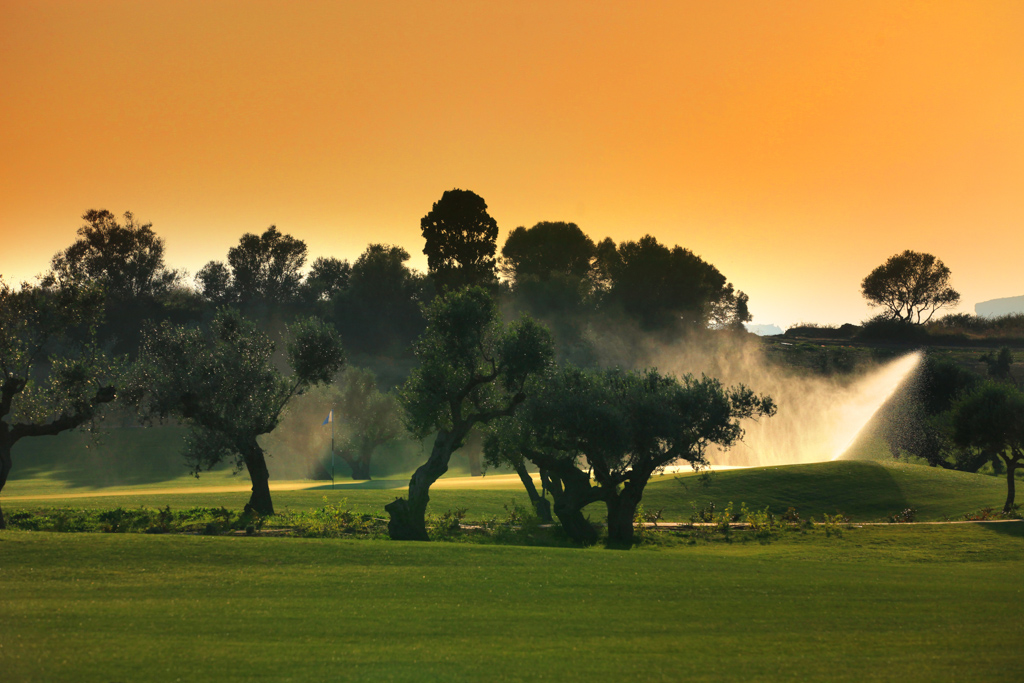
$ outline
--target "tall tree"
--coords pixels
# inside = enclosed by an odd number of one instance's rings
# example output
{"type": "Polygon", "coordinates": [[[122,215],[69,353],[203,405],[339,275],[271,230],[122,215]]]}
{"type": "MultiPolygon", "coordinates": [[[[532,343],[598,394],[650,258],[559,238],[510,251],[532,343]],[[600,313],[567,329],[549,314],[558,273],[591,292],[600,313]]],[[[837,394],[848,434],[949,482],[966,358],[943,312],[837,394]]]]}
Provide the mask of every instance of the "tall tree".
{"type": "Polygon", "coordinates": [[[351,266],[347,260],[341,260],[331,257],[318,257],[310,267],[310,271],[302,284],[302,289],[305,299],[309,302],[328,301],[348,288],[351,272],[351,266]]]}
{"type": "Polygon", "coordinates": [[[517,283],[527,276],[545,281],[554,275],[564,275],[579,279],[586,278],[590,272],[596,248],[592,240],[574,223],[556,222],[539,222],[531,228],[518,227],[510,233],[502,249],[502,269],[505,275],[517,283]]]}
{"type": "Polygon", "coordinates": [[[406,265],[410,257],[406,250],[398,246],[370,244],[352,266],[347,289],[335,296],[333,302],[335,320],[350,350],[377,353],[388,350],[396,354],[408,349],[416,336],[422,332],[424,323],[419,304],[428,296],[425,279],[406,265]]]}
{"type": "Polygon", "coordinates": [[[894,255],[867,275],[862,282],[862,292],[870,305],[884,307],[883,315],[895,321],[918,324],[928,322],[939,309],[956,305],[960,299],[959,293],[950,286],[950,269],[932,254],[906,250],[900,254],[894,255]]]}
{"type": "Polygon", "coordinates": [[[568,535],[581,542],[593,543],[597,534],[581,513],[589,503],[603,501],[607,509],[609,543],[626,544],[632,543],[634,517],[646,486],[652,475],[674,461],[684,460],[699,467],[708,465],[704,454],[711,443],[727,449],[743,436],[740,419],[773,415],[776,407],[770,397],[758,396],[743,386],[724,388],[716,379],[665,376],[652,369],[643,372],[589,371],[569,367],[544,380],[514,417],[503,419],[496,427],[497,438],[489,440],[491,462],[523,456],[539,466],[545,487],[554,494],[554,509],[568,535]]]}
{"type": "Polygon", "coordinates": [[[390,513],[389,534],[395,540],[427,540],[425,516],[430,486],[447,471],[452,453],[462,445],[473,426],[512,414],[525,398],[524,387],[531,377],[546,370],[550,364],[553,351],[550,333],[527,316],[506,326],[501,322],[494,299],[483,288],[474,287],[451,292],[436,299],[426,307],[427,328],[414,347],[421,365],[411,373],[401,392],[401,399],[406,412],[406,425],[415,436],[423,438],[436,433],[429,458],[411,477],[407,498],[398,498],[384,508],[390,513]]]}
{"type": "Polygon", "coordinates": [[[51,270],[44,279],[44,285],[65,284],[87,281],[100,282],[111,296],[128,299],[164,294],[180,280],[178,271],[166,269],[164,262],[164,242],[152,231],[152,223],[140,223],[131,212],[125,212],[123,223],[119,223],[114,215],[108,210],[89,210],[82,217],[87,223],[78,229],[78,238],[71,246],[55,255],[51,262],[51,270]]]}
{"type": "Polygon", "coordinates": [[[739,324],[750,319],[746,295],[736,290],[716,268],[688,250],[677,246],[670,249],[648,234],[639,240],[623,242],[616,248],[608,239],[596,247],[598,279],[606,281],[607,290],[606,301],[635,318],[646,330],[674,330],[680,327],[701,328],[708,326],[727,326],[739,324]]]}
{"type": "MultiPolygon", "coordinates": [[[[100,288],[71,285],[55,288],[39,288],[24,284],[16,291],[0,280],[0,432],[0,492],[4,488],[13,465],[12,448],[24,437],[55,435],[80,426],[94,419],[103,406],[115,399],[119,367],[96,344],[95,329],[102,314],[102,292],[100,288]],[[83,326],[89,331],[84,335],[68,336],[68,330],[83,326]]],[[[7,527],[0,509],[0,529],[7,527]]]]}
{"type": "Polygon", "coordinates": [[[257,437],[275,430],[290,399],[310,386],[331,382],[345,361],[338,334],[315,318],[301,321],[290,327],[287,354],[293,375],[284,377],[272,361],[275,344],[234,309],[221,309],[215,317],[209,335],[196,326],[174,326],[167,324],[152,328],[144,338],[142,353],[132,381],[131,398],[150,416],[177,418],[191,427],[185,455],[195,475],[231,457],[237,469],[246,468],[252,482],[252,493],[246,508],[265,516],[274,514],[265,455],[257,437]]]}
{"type": "Polygon", "coordinates": [[[455,189],[444,192],[440,200],[434,203],[431,211],[421,219],[422,234],[425,240],[424,253],[428,258],[429,275],[434,279],[440,291],[473,285],[490,286],[496,282],[496,267],[495,256],[498,231],[496,221],[487,213],[487,205],[483,198],[468,190],[455,189]]]}
{"type": "Polygon", "coordinates": [[[241,237],[238,245],[228,250],[227,265],[216,261],[209,262],[197,273],[197,281],[204,295],[211,301],[221,303],[229,302],[276,305],[291,302],[299,295],[302,278],[301,270],[306,261],[307,249],[305,242],[280,232],[273,224],[261,235],[246,233],[241,237]]]}
{"type": "Polygon", "coordinates": [[[1005,466],[1007,479],[1007,496],[1003,510],[1009,513],[1015,506],[1015,471],[1024,464],[1024,392],[1008,384],[989,381],[957,403],[953,410],[954,440],[960,447],[993,455],[999,458],[1005,466]]]}

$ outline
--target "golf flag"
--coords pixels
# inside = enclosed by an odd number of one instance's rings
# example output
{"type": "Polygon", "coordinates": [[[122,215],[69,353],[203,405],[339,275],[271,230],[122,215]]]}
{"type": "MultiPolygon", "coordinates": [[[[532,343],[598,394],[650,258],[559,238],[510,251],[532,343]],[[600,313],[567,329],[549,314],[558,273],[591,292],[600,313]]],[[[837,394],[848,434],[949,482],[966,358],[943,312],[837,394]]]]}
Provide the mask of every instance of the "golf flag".
{"type": "Polygon", "coordinates": [[[333,423],[333,410],[331,410],[328,415],[325,419],[322,424],[322,426],[333,423]]]}

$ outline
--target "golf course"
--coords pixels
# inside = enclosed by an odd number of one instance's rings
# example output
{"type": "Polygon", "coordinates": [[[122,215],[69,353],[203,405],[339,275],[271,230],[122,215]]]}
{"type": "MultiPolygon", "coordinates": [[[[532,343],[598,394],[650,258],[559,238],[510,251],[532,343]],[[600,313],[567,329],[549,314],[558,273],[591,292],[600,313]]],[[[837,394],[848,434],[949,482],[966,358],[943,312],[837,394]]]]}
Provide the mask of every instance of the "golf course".
{"type": "MultiPolygon", "coordinates": [[[[958,520],[1001,501],[1001,479],[917,466],[840,461],[833,463],[717,472],[709,477],[667,475],[650,483],[645,509],[661,508],[664,521],[686,522],[695,508],[733,504],[782,512],[792,506],[804,520],[840,511],[852,521],[830,534],[820,525],[793,525],[765,543],[740,527],[727,539],[685,528],[653,531],[629,551],[503,543],[468,529],[444,542],[425,544],[384,540],[228,535],[7,531],[0,534],[1,610],[0,667],[8,681],[186,680],[190,681],[635,679],[640,680],[1019,680],[1024,674],[1024,659],[1015,645],[1024,633],[1020,568],[1024,562],[1024,522],[876,524],[900,509],[914,508],[919,522],[958,520]]],[[[52,511],[150,507],[241,506],[247,493],[221,490],[192,479],[170,493],[128,489],[114,495],[33,498],[30,486],[10,486],[9,518],[52,511]]],[[[524,491],[501,476],[440,479],[431,506],[467,509],[465,522],[503,516],[511,503],[528,504],[524,491]]],[[[279,509],[302,511],[329,503],[372,515],[400,493],[385,482],[274,490],[279,509]]]]}

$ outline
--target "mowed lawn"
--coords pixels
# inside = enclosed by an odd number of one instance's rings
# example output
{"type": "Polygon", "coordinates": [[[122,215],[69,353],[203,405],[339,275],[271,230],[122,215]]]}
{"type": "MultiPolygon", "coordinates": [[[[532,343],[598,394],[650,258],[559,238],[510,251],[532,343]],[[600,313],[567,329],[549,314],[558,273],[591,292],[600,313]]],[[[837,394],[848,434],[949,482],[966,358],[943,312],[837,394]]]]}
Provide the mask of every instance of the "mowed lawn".
{"type": "Polygon", "coordinates": [[[1024,522],[978,525],[863,527],[829,539],[822,530],[787,533],[772,545],[736,541],[623,551],[456,544],[268,538],[0,532],[0,681],[12,681],[635,680],[915,680],[1024,681],[1024,581],[1024,522]]]}
{"type": "MultiPolygon", "coordinates": [[[[880,521],[911,507],[920,521],[957,519],[986,507],[1001,510],[1006,494],[1005,478],[892,462],[838,461],[804,465],[794,465],[716,472],[706,479],[692,474],[655,476],[644,493],[643,504],[648,513],[661,509],[665,521],[688,521],[695,509],[714,503],[719,511],[732,502],[736,513],[743,502],[752,510],[767,507],[778,515],[793,506],[803,519],[842,512],[855,521],[880,521]]],[[[145,486],[118,495],[66,498],[8,499],[13,496],[54,495],[53,489],[16,481],[6,487],[0,501],[7,512],[45,508],[100,509],[171,506],[175,510],[204,506],[241,510],[250,495],[245,491],[188,491],[196,482],[219,486],[227,481],[223,478],[182,478],[163,483],[164,487],[182,486],[182,493],[147,493],[145,486]]],[[[512,504],[529,506],[528,496],[514,475],[465,478],[457,488],[434,487],[428,512],[435,515],[461,508],[467,510],[467,520],[505,519],[512,504]]],[[[323,484],[307,482],[313,489],[273,492],[273,500],[278,511],[307,510],[323,505],[325,498],[334,506],[343,501],[355,512],[385,517],[384,506],[407,491],[408,478],[365,482],[340,482],[335,489],[323,484]]],[[[602,522],[607,512],[602,502],[586,508],[592,520],[602,522]]],[[[246,488],[249,480],[243,475],[228,480],[239,488],[246,488]]]]}

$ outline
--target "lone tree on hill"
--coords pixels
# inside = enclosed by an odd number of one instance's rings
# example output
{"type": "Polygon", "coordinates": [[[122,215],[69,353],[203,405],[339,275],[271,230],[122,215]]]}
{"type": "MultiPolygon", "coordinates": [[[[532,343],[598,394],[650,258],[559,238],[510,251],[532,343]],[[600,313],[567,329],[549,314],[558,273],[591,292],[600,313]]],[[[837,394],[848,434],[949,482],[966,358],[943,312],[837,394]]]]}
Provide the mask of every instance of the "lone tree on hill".
{"type": "Polygon", "coordinates": [[[131,398],[149,416],[177,418],[192,428],[186,446],[186,457],[195,475],[233,456],[238,471],[245,467],[252,482],[252,493],[246,508],[264,516],[274,514],[265,455],[256,438],[275,430],[290,399],[310,386],[331,382],[344,363],[344,355],[336,332],[313,317],[290,326],[287,354],[293,373],[289,378],[281,374],[272,363],[274,343],[234,309],[220,309],[213,320],[210,335],[193,326],[173,326],[167,323],[147,331],[132,383],[131,398]]]}
{"type": "Polygon", "coordinates": [[[871,305],[884,307],[884,316],[896,321],[918,324],[928,322],[939,309],[956,305],[961,297],[950,285],[950,270],[934,255],[908,250],[891,257],[883,264],[873,270],[862,282],[862,293],[871,305]]]}
{"type": "MultiPolygon", "coordinates": [[[[34,287],[26,284],[16,291],[0,280],[0,428],[0,492],[4,488],[12,467],[12,448],[23,437],[55,435],[93,421],[103,405],[115,400],[118,366],[96,345],[95,328],[102,314],[103,294],[100,288],[71,286],[52,289],[34,287]],[[87,327],[84,343],[68,337],[68,329],[87,327]]],[[[0,529],[7,527],[0,509],[0,529]]]]}
{"type": "Polygon", "coordinates": [[[526,316],[508,325],[501,324],[495,300],[482,287],[470,287],[438,297],[425,308],[427,328],[414,347],[421,365],[412,372],[401,391],[401,399],[406,412],[406,425],[415,436],[422,438],[436,432],[429,459],[411,476],[407,498],[399,498],[384,507],[390,515],[389,534],[395,540],[428,540],[425,521],[430,486],[447,471],[452,453],[462,445],[472,427],[513,413],[526,398],[525,387],[528,380],[549,368],[554,346],[548,331],[526,316]]]}
{"type": "Polygon", "coordinates": [[[650,477],[670,463],[682,459],[697,467],[706,466],[705,451],[711,443],[727,448],[743,437],[739,419],[774,415],[775,402],[742,386],[724,388],[717,380],[705,377],[698,380],[688,375],[680,379],[656,372],[587,371],[569,367],[545,379],[518,413],[497,423],[487,443],[489,462],[510,461],[521,455],[540,467],[542,482],[554,497],[554,510],[568,535],[579,542],[594,543],[598,534],[582,515],[584,506],[601,500],[607,507],[608,541],[615,546],[633,543],[634,516],[650,477]]]}
{"type": "Polygon", "coordinates": [[[423,252],[427,255],[429,275],[434,279],[439,291],[474,285],[488,286],[495,283],[497,226],[496,221],[488,214],[486,202],[472,191],[454,189],[444,192],[441,199],[433,204],[432,210],[420,220],[425,244],[423,252]]]}
{"type": "Polygon", "coordinates": [[[1006,383],[985,382],[980,388],[957,403],[953,409],[954,441],[963,448],[999,457],[1005,466],[1007,478],[1007,496],[1003,510],[1008,513],[1013,509],[1015,500],[1015,471],[1024,464],[1024,392],[1006,383]]]}

